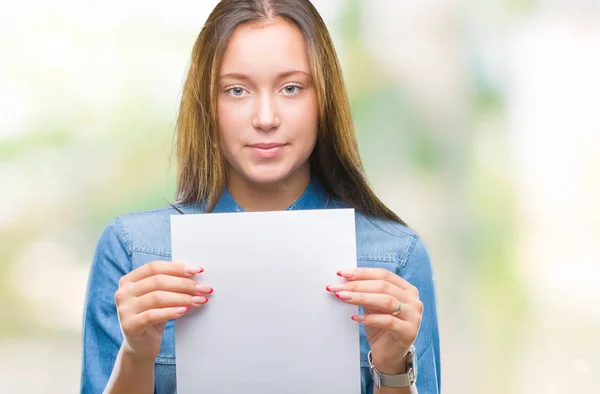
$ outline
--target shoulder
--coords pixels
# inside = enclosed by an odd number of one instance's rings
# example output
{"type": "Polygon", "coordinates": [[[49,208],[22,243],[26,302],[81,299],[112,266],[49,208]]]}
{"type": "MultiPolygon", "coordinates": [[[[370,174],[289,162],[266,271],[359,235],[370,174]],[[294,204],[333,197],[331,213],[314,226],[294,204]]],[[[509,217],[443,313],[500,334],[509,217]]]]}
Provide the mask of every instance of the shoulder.
{"type": "Polygon", "coordinates": [[[170,236],[170,218],[174,215],[198,213],[202,213],[204,209],[200,206],[184,206],[180,204],[174,204],[174,206],[166,206],[158,208],[124,214],[116,217],[112,222],[107,225],[107,229],[118,232],[118,236],[130,255],[136,252],[147,253],[160,256],[170,257],[171,253],[170,236]]]}
{"type": "MultiPolygon", "coordinates": [[[[410,261],[417,260],[430,259],[425,245],[419,234],[412,229],[402,224],[390,220],[386,220],[366,215],[356,211],[355,214],[355,220],[357,247],[357,256],[358,260],[383,262],[397,264],[402,268],[406,268],[410,261]]],[[[330,205],[331,208],[349,208],[351,207],[337,201],[333,201],[330,205]]]]}

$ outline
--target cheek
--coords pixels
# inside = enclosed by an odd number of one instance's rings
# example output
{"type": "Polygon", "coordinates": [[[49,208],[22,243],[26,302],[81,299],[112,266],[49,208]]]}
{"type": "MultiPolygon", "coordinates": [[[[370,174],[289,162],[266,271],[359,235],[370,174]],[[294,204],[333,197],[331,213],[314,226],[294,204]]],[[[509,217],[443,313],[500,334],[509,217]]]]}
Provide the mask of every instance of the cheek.
{"type": "Polygon", "coordinates": [[[224,150],[229,150],[230,146],[235,139],[235,130],[239,130],[240,116],[235,116],[236,111],[229,105],[223,104],[218,104],[217,111],[219,130],[219,137],[221,145],[224,150]]]}
{"type": "Polygon", "coordinates": [[[317,123],[318,117],[316,99],[308,100],[288,113],[288,122],[293,128],[294,138],[306,145],[313,144],[315,143],[317,132],[317,123]]]}

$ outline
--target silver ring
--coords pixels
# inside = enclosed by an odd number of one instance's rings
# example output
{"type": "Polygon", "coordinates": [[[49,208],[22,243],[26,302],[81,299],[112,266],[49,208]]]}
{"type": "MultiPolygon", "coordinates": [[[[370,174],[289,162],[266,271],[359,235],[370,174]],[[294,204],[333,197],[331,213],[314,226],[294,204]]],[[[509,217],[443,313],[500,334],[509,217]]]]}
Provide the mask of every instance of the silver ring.
{"type": "Polygon", "coordinates": [[[395,309],[391,314],[396,316],[401,313],[402,308],[402,304],[398,299],[397,301],[397,305],[395,309]]]}

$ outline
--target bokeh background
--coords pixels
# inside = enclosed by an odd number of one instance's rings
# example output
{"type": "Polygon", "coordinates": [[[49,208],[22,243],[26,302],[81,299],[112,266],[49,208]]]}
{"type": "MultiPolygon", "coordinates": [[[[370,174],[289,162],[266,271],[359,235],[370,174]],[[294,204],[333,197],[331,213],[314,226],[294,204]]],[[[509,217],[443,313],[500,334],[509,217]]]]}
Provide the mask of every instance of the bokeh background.
{"type": "MultiPolygon", "coordinates": [[[[438,283],[444,393],[600,393],[600,2],[592,0],[314,0],[334,38],[349,89],[362,156],[371,183],[383,200],[424,237],[431,253],[438,283]]],[[[162,206],[174,199],[175,164],[171,153],[178,101],[194,41],[216,0],[144,1],[21,1],[4,4],[0,12],[0,359],[0,393],[70,393],[79,391],[81,316],[87,273],[98,238],[104,226],[117,215],[162,206]]]]}

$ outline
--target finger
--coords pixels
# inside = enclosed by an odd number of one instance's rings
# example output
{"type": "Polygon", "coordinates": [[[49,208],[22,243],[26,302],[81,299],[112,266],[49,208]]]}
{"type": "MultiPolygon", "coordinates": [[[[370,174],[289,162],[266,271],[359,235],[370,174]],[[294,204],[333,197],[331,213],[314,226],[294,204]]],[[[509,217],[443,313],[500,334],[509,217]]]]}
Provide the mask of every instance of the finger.
{"type": "Polygon", "coordinates": [[[355,292],[372,293],[387,294],[398,299],[402,299],[407,296],[405,295],[406,291],[392,283],[379,279],[377,280],[366,280],[352,281],[344,283],[328,285],[325,289],[331,292],[348,291],[355,292]]]}
{"type": "Polygon", "coordinates": [[[186,313],[190,309],[187,307],[177,306],[179,307],[174,307],[148,310],[142,313],[133,315],[121,325],[126,336],[139,337],[149,325],[163,323],[169,320],[175,319],[186,313]]]}
{"type": "Polygon", "coordinates": [[[361,306],[365,309],[373,310],[389,314],[394,313],[398,305],[399,300],[402,304],[401,312],[394,315],[400,318],[407,317],[414,308],[412,306],[412,302],[410,298],[405,297],[404,300],[393,297],[387,294],[378,294],[342,291],[341,292],[335,293],[336,297],[345,302],[354,305],[361,306]]]}
{"type": "Polygon", "coordinates": [[[208,298],[204,296],[194,296],[187,294],[176,293],[163,291],[154,291],[137,298],[136,304],[134,313],[141,313],[148,310],[160,308],[164,308],[182,306],[198,306],[204,304],[208,301],[208,298]]]}
{"type": "Polygon", "coordinates": [[[396,338],[404,345],[407,347],[411,345],[417,336],[421,322],[408,322],[404,320],[398,319],[388,314],[365,314],[363,315],[356,315],[352,316],[352,320],[356,321],[370,327],[373,327],[385,330],[394,333],[396,338]]]}
{"type": "Polygon", "coordinates": [[[408,290],[416,288],[403,278],[384,268],[357,268],[355,269],[338,271],[338,275],[350,281],[365,280],[384,280],[393,284],[403,289],[408,290]]]}
{"type": "Polygon", "coordinates": [[[145,264],[120,278],[122,283],[132,282],[136,282],[148,277],[161,274],[183,277],[191,277],[203,271],[203,269],[179,262],[156,260],[149,263],[145,264]]]}
{"type": "Polygon", "coordinates": [[[189,278],[185,278],[163,274],[158,274],[141,280],[130,285],[131,294],[135,296],[141,296],[153,291],[162,290],[176,293],[180,293],[193,295],[206,294],[212,293],[213,289],[209,286],[204,284],[200,284],[189,278]]]}

